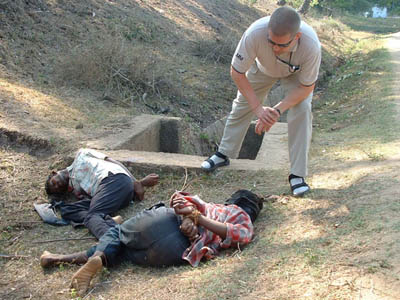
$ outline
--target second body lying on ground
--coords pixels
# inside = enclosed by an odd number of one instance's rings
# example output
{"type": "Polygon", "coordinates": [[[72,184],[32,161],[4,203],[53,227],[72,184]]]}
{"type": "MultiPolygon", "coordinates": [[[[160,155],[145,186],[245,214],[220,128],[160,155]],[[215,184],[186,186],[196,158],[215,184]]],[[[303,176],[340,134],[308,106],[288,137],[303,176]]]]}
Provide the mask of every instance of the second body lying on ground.
{"type": "Polygon", "coordinates": [[[220,249],[249,243],[253,235],[253,224],[263,206],[261,199],[249,191],[240,190],[223,204],[206,203],[198,197],[181,192],[174,193],[170,202],[170,208],[160,205],[156,205],[151,208],[141,212],[120,225],[112,226],[100,239],[98,244],[85,251],[68,255],[61,255],[45,252],[41,258],[41,266],[46,267],[65,262],[81,264],[86,263],[73,277],[72,284],[81,294],[85,292],[89,286],[92,278],[103,266],[112,266],[124,261],[129,261],[136,264],[152,266],[165,266],[189,263],[193,266],[197,266],[202,258],[209,259],[217,255],[220,249]],[[180,220],[183,216],[184,223],[180,220]]]}

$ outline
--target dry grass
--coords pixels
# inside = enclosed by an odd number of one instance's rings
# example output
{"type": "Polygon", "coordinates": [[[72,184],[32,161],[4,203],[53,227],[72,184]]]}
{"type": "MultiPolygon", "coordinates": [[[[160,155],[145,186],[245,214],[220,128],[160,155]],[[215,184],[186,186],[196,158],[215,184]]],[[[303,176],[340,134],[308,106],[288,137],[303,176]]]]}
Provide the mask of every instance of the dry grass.
{"type": "MultiPolygon", "coordinates": [[[[367,32],[357,33],[337,21],[318,20],[324,29],[319,32],[326,51],[325,56],[334,62],[338,55],[345,59],[336,66],[330,65],[330,72],[335,76],[315,98],[315,132],[312,145],[310,179],[313,192],[303,199],[288,197],[287,170],[268,172],[241,172],[219,171],[210,176],[189,174],[189,179],[197,178],[188,189],[208,201],[221,202],[239,188],[248,188],[262,195],[277,194],[279,199],[265,208],[256,224],[255,240],[242,251],[224,251],[219,258],[202,264],[196,269],[187,266],[163,269],[144,268],[128,264],[103,272],[97,279],[88,299],[397,299],[399,287],[400,204],[398,200],[399,166],[399,124],[393,102],[398,101],[398,96],[393,90],[399,83],[392,78],[393,64],[384,50],[381,37],[367,32]]],[[[42,243],[33,243],[47,239],[88,236],[86,229],[75,230],[70,227],[53,227],[41,223],[32,206],[34,202],[46,201],[43,184],[50,168],[62,166],[59,162],[66,150],[79,148],[81,141],[117,131],[134,115],[144,111],[143,107],[123,108],[100,101],[102,93],[66,87],[57,89],[49,84],[39,85],[37,81],[10,79],[12,67],[2,70],[0,126],[24,133],[69,141],[63,144],[54,143],[54,153],[49,156],[28,155],[25,148],[1,139],[0,166],[0,254],[24,255],[28,258],[0,259],[0,299],[77,299],[68,289],[69,280],[78,267],[66,265],[45,272],[39,265],[38,258],[44,249],[62,253],[80,251],[93,243],[89,240],[42,243]],[[74,128],[81,122],[85,124],[83,129],[74,128]]],[[[214,35],[212,18],[206,17],[214,8],[216,21],[227,26],[229,12],[234,11],[230,5],[237,8],[234,20],[240,16],[247,22],[260,12],[240,6],[245,2],[171,1],[144,1],[140,7],[147,13],[157,10],[184,37],[190,39],[193,22],[202,34],[214,35]]],[[[171,68],[180,69],[183,85],[190,85],[190,94],[199,91],[209,95],[196,105],[210,107],[202,113],[213,111],[213,116],[227,112],[230,103],[207,103],[204,99],[216,98],[228,88],[207,70],[211,66],[221,73],[227,70],[226,65],[205,62],[184,54],[178,62],[166,60],[171,68]]],[[[183,185],[185,176],[171,173],[162,175],[160,185],[151,190],[146,200],[122,211],[124,219],[160,200],[165,201],[172,192],[183,185]]],[[[120,15],[126,12],[118,2],[107,3],[101,11],[99,2],[89,0],[89,6],[77,2],[63,12],[70,17],[72,8],[87,28],[92,28],[84,14],[95,9],[98,16],[112,12],[112,4],[120,15]]],[[[128,23],[133,40],[151,37],[155,43],[159,37],[153,29],[138,29],[138,23],[128,23]]],[[[177,44],[169,48],[182,50],[186,44],[177,44]]],[[[136,7],[136,1],[126,1],[128,8],[136,7]]],[[[259,9],[267,1],[257,1],[254,6],[259,9]]],[[[57,7],[55,2],[49,1],[47,8],[57,7]]],[[[130,57],[125,49],[119,57],[130,57]]],[[[114,66],[126,66],[122,60],[114,66]]],[[[184,105],[178,109],[192,110],[184,105]]],[[[95,20],[100,27],[103,19],[95,20]]],[[[75,20],[66,18],[63,24],[75,20]]],[[[37,66],[33,62],[26,70],[37,66]]],[[[15,45],[22,42],[16,38],[15,45]]]]}
{"type": "Polygon", "coordinates": [[[128,107],[132,107],[142,102],[147,103],[144,94],[162,99],[162,97],[173,98],[181,97],[177,88],[175,88],[171,79],[163,74],[160,62],[161,58],[157,56],[156,52],[148,48],[135,46],[121,37],[106,36],[99,40],[90,41],[80,47],[72,49],[71,53],[67,53],[65,57],[56,68],[60,84],[64,85],[68,85],[102,91],[104,99],[122,104],[128,107]]]}

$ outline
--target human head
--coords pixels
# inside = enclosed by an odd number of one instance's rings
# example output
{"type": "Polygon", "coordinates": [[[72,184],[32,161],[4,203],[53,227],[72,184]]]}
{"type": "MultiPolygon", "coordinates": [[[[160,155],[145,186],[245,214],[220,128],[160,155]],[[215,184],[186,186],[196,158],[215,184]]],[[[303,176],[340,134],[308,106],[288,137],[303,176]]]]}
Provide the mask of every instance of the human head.
{"type": "Polygon", "coordinates": [[[240,207],[250,216],[252,223],[254,223],[254,222],[258,216],[259,213],[263,207],[263,203],[262,199],[252,192],[247,190],[237,190],[231,197],[225,201],[225,205],[234,204],[240,207]]]}
{"type": "Polygon", "coordinates": [[[57,172],[53,170],[46,180],[45,187],[46,192],[48,195],[57,194],[61,194],[67,192],[68,188],[68,183],[69,179],[68,172],[66,169],[57,172]]]}
{"type": "Polygon", "coordinates": [[[292,8],[285,6],[279,8],[274,11],[270,18],[267,29],[267,36],[269,43],[272,48],[275,55],[280,55],[290,51],[296,40],[300,39],[301,33],[299,31],[301,22],[300,15],[292,8]]]}
{"type": "Polygon", "coordinates": [[[290,35],[292,37],[298,32],[300,28],[301,20],[300,16],[295,9],[287,6],[283,6],[275,10],[271,16],[268,25],[268,29],[276,36],[282,37],[286,35],[290,35]]]}

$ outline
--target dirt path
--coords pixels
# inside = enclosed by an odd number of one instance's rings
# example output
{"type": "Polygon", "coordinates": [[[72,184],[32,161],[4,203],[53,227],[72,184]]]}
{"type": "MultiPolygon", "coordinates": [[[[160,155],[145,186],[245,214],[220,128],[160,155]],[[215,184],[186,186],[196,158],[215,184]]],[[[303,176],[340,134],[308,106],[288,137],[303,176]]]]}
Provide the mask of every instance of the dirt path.
{"type": "MultiPolygon", "coordinates": [[[[382,234],[376,235],[376,248],[371,254],[368,250],[363,256],[376,260],[380,259],[390,261],[391,266],[387,271],[361,275],[356,282],[358,289],[358,295],[359,299],[372,299],[377,300],[385,299],[389,300],[396,299],[400,299],[399,293],[400,257],[398,253],[399,248],[398,241],[399,236],[397,230],[390,230],[394,228],[388,225],[388,223],[381,219],[382,224],[387,228],[382,234]],[[386,250],[382,252],[382,245],[385,245],[386,250]],[[394,255],[389,255],[390,250],[394,252],[394,255]],[[398,244],[392,247],[393,243],[398,244]]],[[[396,118],[400,123],[400,31],[389,38],[386,45],[391,55],[391,61],[393,65],[393,77],[388,83],[392,89],[390,96],[395,104],[397,112],[396,118]]],[[[397,164],[399,167],[400,152],[388,157],[383,161],[381,167],[393,170],[390,176],[394,179],[391,184],[387,185],[384,192],[380,195],[376,194],[377,199],[381,198],[394,203],[398,200],[399,190],[398,186],[400,177],[400,173],[399,168],[392,168],[397,164]]],[[[400,141],[396,141],[392,144],[396,147],[400,146],[400,141]]],[[[399,214],[395,213],[393,221],[397,222],[399,214]]],[[[389,209],[385,213],[391,214],[389,209]]]]}
{"type": "Polygon", "coordinates": [[[393,94],[395,98],[394,104],[395,102],[397,109],[398,113],[397,117],[400,122],[400,32],[397,33],[392,35],[390,39],[388,40],[387,45],[392,57],[392,62],[394,66],[394,71],[395,69],[394,76],[392,86],[394,90],[393,94]]]}

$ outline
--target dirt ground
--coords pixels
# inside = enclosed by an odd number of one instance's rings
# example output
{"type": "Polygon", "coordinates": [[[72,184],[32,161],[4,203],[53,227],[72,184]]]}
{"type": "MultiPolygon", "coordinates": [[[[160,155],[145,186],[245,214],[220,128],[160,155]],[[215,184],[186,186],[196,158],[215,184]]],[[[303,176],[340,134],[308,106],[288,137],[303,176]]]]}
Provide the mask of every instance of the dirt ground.
{"type": "MultiPolygon", "coordinates": [[[[364,152],[362,143],[356,148],[346,148],[346,135],[341,136],[341,127],[337,126],[328,133],[317,130],[313,140],[309,182],[314,191],[302,200],[289,197],[285,170],[273,172],[218,172],[212,176],[189,174],[193,182],[189,190],[209,201],[221,202],[240,187],[250,189],[264,196],[276,193],[278,201],[267,205],[257,222],[254,242],[243,250],[227,251],[219,258],[194,269],[188,266],[164,269],[142,268],[128,264],[100,273],[86,299],[375,299],[400,299],[400,221],[399,216],[400,138],[384,143],[384,154],[364,152]]],[[[220,28],[233,28],[234,19],[223,14],[233,11],[242,22],[241,26],[267,11],[260,8],[269,1],[258,1],[256,6],[251,8],[239,1],[217,4],[210,1],[128,1],[123,5],[118,1],[106,1],[106,9],[101,9],[104,1],[77,1],[68,6],[63,1],[29,1],[32,9],[18,31],[8,30],[16,24],[6,18],[1,19],[0,79],[0,299],[77,299],[76,295],[69,290],[69,280],[78,267],[67,265],[44,271],[39,264],[40,254],[45,250],[60,253],[80,251],[95,243],[86,229],[74,229],[70,226],[58,227],[43,224],[33,209],[33,203],[47,202],[43,184],[50,170],[65,167],[65,156],[90,140],[117,132],[128,125],[134,115],[155,112],[143,103],[129,108],[104,100],[101,92],[53,83],[48,57],[54,57],[67,43],[62,32],[87,39],[84,29],[72,30],[83,20],[89,31],[105,27],[104,20],[113,19],[114,6],[124,18],[130,13],[160,13],[181,34],[172,35],[170,48],[183,49],[194,36],[193,25],[203,34],[216,34],[220,28]],[[40,19],[40,29],[53,25],[53,40],[29,30],[29,23],[40,19]],[[24,35],[25,41],[14,35],[15,44],[11,43],[14,34],[24,35]],[[45,22],[38,16],[50,12],[45,22]],[[45,40],[47,44],[34,43],[45,40]]],[[[205,67],[227,73],[223,66],[198,60],[185,53],[182,59],[187,67],[179,66],[180,60],[172,62],[169,69],[179,69],[183,84],[196,86],[188,94],[204,95],[204,91],[213,92],[221,100],[211,101],[205,96],[196,104],[190,119],[197,127],[205,125],[228,111],[233,90],[230,82],[217,77],[207,78],[205,67]],[[217,92],[212,85],[219,82],[224,85],[217,92]],[[203,113],[208,117],[200,122],[203,113]]],[[[183,173],[162,174],[160,185],[148,192],[146,200],[120,212],[126,218],[158,201],[163,201],[186,181],[183,173]]],[[[392,101],[397,107],[397,123],[400,119],[400,35],[395,33],[388,44],[396,70],[390,84],[392,101]]],[[[339,34],[341,29],[333,27],[319,27],[329,33],[323,38],[328,60],[340,62],[334,55],[346,37],[339,34]],[[337,40],[330,40],[337,33],[337,40]]],[[[192,108],[182,103],[177,105],[180,116],[186,116],[192,108]]],[[[366,139],[365,144],[373,144],[381,141],[366,139]]],[[[13,6],[16,19],[19,8],[13,6]]],[[[315,123],[321,122],[316,112],[315,123]]],[[[270,3],[269,10],[276,6],[270,3]]]]}

